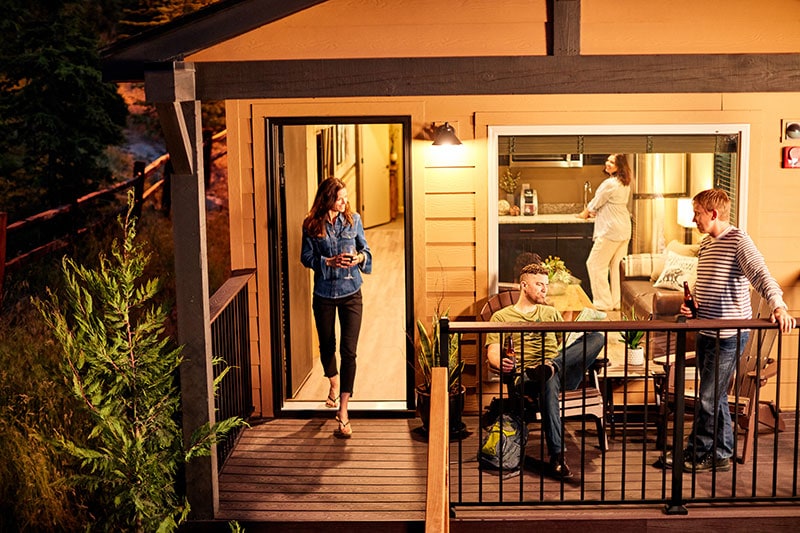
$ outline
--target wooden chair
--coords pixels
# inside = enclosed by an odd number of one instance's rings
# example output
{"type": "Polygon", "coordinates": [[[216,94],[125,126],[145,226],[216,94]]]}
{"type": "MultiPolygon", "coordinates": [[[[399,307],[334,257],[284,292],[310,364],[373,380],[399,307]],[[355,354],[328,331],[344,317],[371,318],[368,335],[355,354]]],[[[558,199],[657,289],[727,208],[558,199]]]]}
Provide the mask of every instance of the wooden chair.
{"type": "MultiPolygon", "coordinates": [[[[604,398],[600,390],[597,374],[594,369],[590,369],[585,377],[584,381],[578,389],[562,391],[560,411],[564,418],[584,417],[588,416],[594,419],[597,430],[600,450],[606,451],[608,447],[604,416],[605,412],[604,398]]],[[[489,321],[493,313],[516,302],[519,296],[519,290],[509,290],[491,296],[484,305],[479,315],[480,319],[484,321],[489,321]]],[[[528,400],[525,405],[537,411],[530,416],[525,416],[526,421],[540,418],[540,414],[534,401],[528,400]]],[[[492,373],[497,373],[497,369],[492,368],[487,362],[487,366],[492,373]]],[[[514,388],[509,387],[509,392],[514,388]]],[[[514,393],[510,392],[509,397],[514,393]]]]}
{"type": "MultiPolygon", "coordinates": [[[[757,430],[774,431],[777,425],[778,431],[785,431],[785,423],[781,418],[774,401],[758,399],[759,391],[778,371],[777,362],[769,356],[778,333],[776,329],[766,330],[752,330],[738,363],[736,372],[728,390],[729,405],[734,426],[738,423],[739,429],[738,433],[743,436],[743,442],[738,458],[741,463],[746,463],[752,454],[755,435],[757,430]]],[[[694,389],[696,368],[696,361],[693,354],[687,353],[686,366],[686,389],[685,393],[686,413],[690,414],[693,410],[696,398],[694,389]]],[[[751,289],[751,303],[753,311],[753,318],[769,318],[772,312],[767,302],[751,289]]],[[[664,404],[667,410],[674,400],[674,382],[670,363],[667,367],[668,377],[667,400],[664,404]]]]}

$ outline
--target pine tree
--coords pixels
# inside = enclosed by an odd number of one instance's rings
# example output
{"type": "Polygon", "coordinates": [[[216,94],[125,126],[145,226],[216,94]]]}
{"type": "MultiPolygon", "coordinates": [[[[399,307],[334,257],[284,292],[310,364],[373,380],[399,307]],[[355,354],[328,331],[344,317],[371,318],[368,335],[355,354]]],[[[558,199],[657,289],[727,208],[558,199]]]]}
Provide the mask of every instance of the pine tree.
{"type": "Polygon", "coordinates": [[[74,395],[81,400],[93,423],[85,443],[61,439],[63,450],[80,461],[81,471],[75,480],[82,488],[90,490],[106,530],[171,531],[188,515],[188,505],[176,490],[176,476],[180,465],[194,456],[207,454],[220,436],[245,423],[239,418],[226,419],[212,427],[197,428],[190,450],[183,450],[181,429],[179,424],[180,402],[176,380],[178,367],[181,362],[180,348],[173,347],[163,333],[168,310],[165,306],[151,304],[159,289],[159,279],[140,280],[149,257],[136,241],[135,221],[131,216],[134,198],[130,192],[128,216],[119,220],[124,239],[112,245],[110,257],[101,255],[97,269],[88,269],[65,257],[62,266],[66,286],[63,304],[55,294],[50,293],[48,302],[36,302],[64,353],[64,373],[74,395]]]}

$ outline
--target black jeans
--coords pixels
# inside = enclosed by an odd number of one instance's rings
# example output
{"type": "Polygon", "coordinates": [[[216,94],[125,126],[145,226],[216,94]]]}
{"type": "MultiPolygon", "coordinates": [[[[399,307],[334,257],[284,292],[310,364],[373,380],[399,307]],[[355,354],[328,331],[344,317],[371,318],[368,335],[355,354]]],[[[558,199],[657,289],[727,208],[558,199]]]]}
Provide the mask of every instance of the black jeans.
{"type": "Polygon", "coordinates": [[[346,297],[331,299],[313,295],[312,305],[320,344],[320,357],[325,376],[329,378],[341,373],[340,382],[340,392],[352,394],[356,370],[356,353],[362,318],[362,296],[360,291],[346,297]],[[341,337],[339,350],[341,359],[340,372],[337,372],[335,355],[336,347],[335,321],[337,312],[339,316],[341,337]]]}

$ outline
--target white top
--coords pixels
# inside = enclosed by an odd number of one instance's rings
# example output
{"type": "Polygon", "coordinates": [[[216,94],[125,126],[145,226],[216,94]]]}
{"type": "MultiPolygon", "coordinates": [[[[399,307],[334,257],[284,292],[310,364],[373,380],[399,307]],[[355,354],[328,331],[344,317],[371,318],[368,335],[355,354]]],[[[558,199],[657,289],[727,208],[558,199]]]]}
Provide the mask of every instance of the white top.
{"type": "Polygon", "coordinates": [[[631,237],[631,218],[627,208],[630,192],[630,186],[624,185],[617,177],[612,176],[604,180],[597,189],[593,199],[588,204],[589,211],[596,214],[593,239],[602,238],[613,241],[628,241],[631,237]]]}

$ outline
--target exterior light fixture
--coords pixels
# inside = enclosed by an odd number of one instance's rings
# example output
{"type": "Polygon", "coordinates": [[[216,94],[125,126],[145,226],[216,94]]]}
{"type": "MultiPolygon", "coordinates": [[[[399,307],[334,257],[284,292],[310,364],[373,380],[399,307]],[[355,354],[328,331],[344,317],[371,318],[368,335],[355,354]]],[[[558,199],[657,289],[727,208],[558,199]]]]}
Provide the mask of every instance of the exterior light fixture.
{"type": "Polygon", "coordinates": [[[434,123],[434,135],[433,146],[460,145],[462,144],[456,135],[455,130],[447,121],[443,124],[436,127],[434,123]]]}

